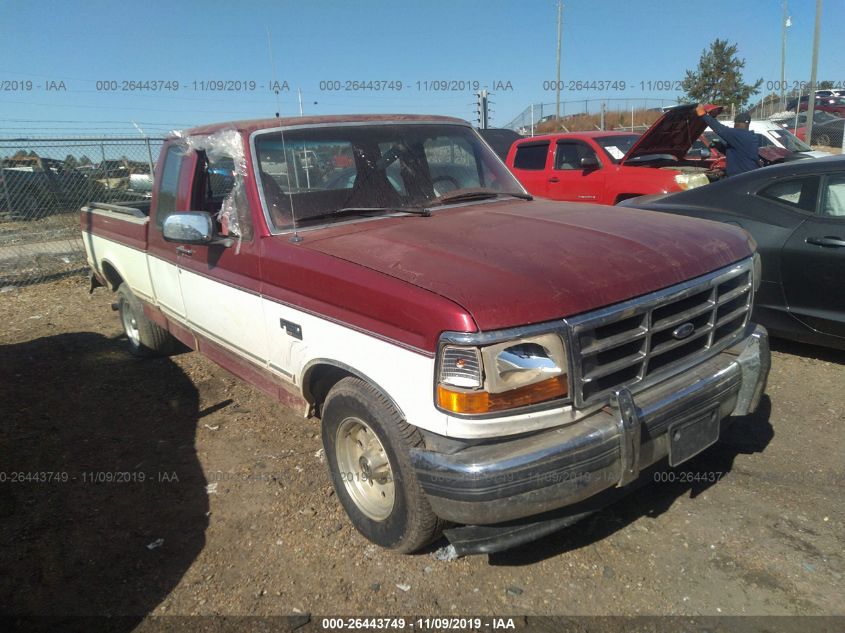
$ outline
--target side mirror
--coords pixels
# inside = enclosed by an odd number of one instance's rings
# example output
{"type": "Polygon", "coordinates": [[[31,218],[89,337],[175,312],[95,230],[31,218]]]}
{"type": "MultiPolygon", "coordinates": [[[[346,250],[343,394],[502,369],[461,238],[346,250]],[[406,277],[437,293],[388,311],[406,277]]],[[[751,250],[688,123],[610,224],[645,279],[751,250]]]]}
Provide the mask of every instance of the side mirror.
{"type": "Polygon", "coordinates": [[[165,218],[163,225],[163,238],[167,241],[188,244],[209,244],[214,242],[214,226],[209,213],[200,211],[190,211],[172,213],[165,218]]]}
{"type": "Polygon", "coordinates": [[[595,154],[591,156],[586,156],[580,159],[580,167],[585,170],[590,169],[597,169],[601,166],[595,154]]]}

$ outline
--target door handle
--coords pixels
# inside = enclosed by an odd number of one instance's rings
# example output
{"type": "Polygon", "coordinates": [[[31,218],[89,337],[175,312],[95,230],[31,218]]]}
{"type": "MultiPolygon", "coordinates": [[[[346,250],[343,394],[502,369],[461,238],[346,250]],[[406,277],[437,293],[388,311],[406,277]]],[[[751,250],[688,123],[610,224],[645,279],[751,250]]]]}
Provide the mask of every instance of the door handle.
{"type": "Polygon", "coordinates": [[[188,256],[192,256],[194,251],[190,248],[182,246],[178,246],[176,249],[176,252],[181,255],[188,256]]]}
{"type": "Polygon", "coordinates": [[[557,183],[559,182],[559,178],[557,177],[550,177],[548,180],[549,183],[557,183]]]}
{"type": "Polygon", "coordinates": [[[808,237],[806,240],[807,243],[824,247],[829,247],[840,248],[845,247],[845,239],[834,236],[825,236],[821,237],[808,237]]]}

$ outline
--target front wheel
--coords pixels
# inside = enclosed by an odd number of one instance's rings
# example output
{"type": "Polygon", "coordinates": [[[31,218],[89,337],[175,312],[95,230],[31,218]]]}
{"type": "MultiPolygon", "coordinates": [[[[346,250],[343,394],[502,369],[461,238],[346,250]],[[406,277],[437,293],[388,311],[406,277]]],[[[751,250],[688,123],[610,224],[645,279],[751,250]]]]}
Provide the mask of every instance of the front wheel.
{"type": "Polygon", "coordinates": [[[409,449],[423,445],[422,438],[416,428],[404,421],[389,400],[369,384],[355,377],[348,377],[337,383],[328,394],[322,414],[322,433],[324,448],[336,493],[353,524],[367,539],[383,547],[406,553],[418,550],[436,538],[442,530],[442,523],[433,512],[417,479],[409,458],[409,449]]]}

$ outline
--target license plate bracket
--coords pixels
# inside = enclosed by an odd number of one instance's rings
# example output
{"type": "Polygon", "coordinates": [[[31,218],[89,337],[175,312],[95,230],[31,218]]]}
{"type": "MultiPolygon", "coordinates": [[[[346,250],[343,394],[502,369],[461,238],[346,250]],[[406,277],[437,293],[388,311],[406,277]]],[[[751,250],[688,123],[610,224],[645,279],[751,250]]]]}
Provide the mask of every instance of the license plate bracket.
{"type": "Polygon", "coordinates": [[[720,421],[718,409],[713,409],[705,414],[675,423],[668,427],[668,455],[669,465],[674,467],[692,458],[713,444],[719,439],[720,421]]]}

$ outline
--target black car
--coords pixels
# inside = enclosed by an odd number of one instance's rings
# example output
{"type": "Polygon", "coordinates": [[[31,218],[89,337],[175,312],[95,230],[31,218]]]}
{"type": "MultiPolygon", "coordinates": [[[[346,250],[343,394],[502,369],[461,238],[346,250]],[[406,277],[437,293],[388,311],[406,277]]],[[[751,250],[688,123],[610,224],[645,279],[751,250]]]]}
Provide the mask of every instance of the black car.
{"type": "Polygon", "coordinates": [[[517,140],[524,137],[512,130],[503,128],[488,128],[486,129],[478,129],[477,131],[503,161],[505,161],[509,150],[512,144],[517,140]]]}
{"type": "Polygon", "coordinates": [[[773,335],[845,350],[845,155],[792,162],[763,168],[683,192],[635,198],[621,202],[622,206],[659,211],[725,222],[741,226],[756,240],[762,261],[762,282],[755,299],[753,320],[765,325],[773,335]]]}

